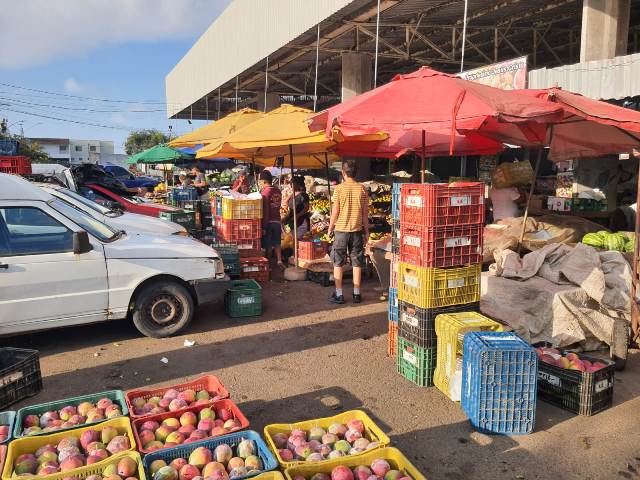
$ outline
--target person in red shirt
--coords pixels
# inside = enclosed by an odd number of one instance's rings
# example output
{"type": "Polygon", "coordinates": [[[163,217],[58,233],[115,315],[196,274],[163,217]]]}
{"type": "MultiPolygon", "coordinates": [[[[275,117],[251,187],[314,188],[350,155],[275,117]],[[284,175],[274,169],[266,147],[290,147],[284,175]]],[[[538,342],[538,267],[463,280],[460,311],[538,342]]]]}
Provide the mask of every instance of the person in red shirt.
{"type": "Polygon", "coordinates": [[[268,170],[264,170],[260,173],[259,180],[259,184],[263,201],[262,238],[263,248],[265,249],[267,258],[271,260],[272,252],[275,250],[277,265],[283,268],[281,249],[281,233],[282,229],[280,215],[280,208],[282,200],[282,195],[280,190],[276,187],[272,185],[272,175],[268,170]]]}
{"type": "Polygon", "coordinates": [[[246,170],[242,170],[239,174],[239,177],[235,181],[232,186],[232,190],[244,194],[250,194],[250,189],[249,182],[247,176],[246,170]]]}

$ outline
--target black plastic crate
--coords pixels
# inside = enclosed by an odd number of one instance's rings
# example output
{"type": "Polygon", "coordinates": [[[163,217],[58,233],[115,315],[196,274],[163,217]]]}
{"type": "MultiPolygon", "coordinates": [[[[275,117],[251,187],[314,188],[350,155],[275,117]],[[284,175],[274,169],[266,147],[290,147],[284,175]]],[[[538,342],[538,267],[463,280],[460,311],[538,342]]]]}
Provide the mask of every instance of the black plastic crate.
{"type": "Polygon", "coordinates": [[[479,312],[479,302],[454,306],[450,307],[425,309],[417,307],[404,301],[400,301],[398,313],[399,336],[422,348],[433,348],[437,346],[437,338],[435,330],[435,319],[437,315],[441,314],[463,312],[479,312]]]}
{"type": "Polygon", "coordinates": [[[331,278],[332,274],[331,272],[315,272],[307,269],[306,280],[317,283],[325,287],[334,285],[334,280],[331,278]]]}
{"type": "Polygon", "coordinates": [[[35,350],[22,349],[6,347],[0,347],[0,410],[2,410],[10,405],[36,394],[42,389],[42,380],[39,359],[39,352],[35,350]]]}
{"type": "MultiPolygon", "coordinates": [[[[607,366],[595,372],[584,372],[577,370],[571,370],[547,363],[541,360],[538,363],[538,381],[537,392],[539,399],[574,413],[585,416],[591,416],[612,406],[615,369],[615,362],[578,353],[578,357],[582,360],[602,363],[607,366]]],[[[534,347],[553,347],[550,343],[542,342],[534,345],[534,347]]],[[[571,352],[561,349],[557,349],[564,355],[571,352]]]]}

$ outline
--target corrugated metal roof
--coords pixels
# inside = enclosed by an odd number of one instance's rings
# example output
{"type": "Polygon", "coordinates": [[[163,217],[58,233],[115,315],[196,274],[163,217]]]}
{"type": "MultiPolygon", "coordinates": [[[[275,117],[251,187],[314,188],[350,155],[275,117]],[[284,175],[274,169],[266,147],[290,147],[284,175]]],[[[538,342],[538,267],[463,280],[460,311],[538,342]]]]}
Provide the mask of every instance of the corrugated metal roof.
{"type": "Polygon", "coordinates": [[[167,112],[170,117],[192,104],[211,91],[211,85],[221,85],[252,66],[331,15],[350,4],[354,0],[317,0],[302,2],[298,0],[234,0],[222,14],[198,40],[190,50],[166,77],[167,112]]]}
{"type": "Polygon", "coordinates": [[[640,54],[621,56],[610,59],[580,63],[553,68],[544,68],[531,71],[528,76],[529,88],[535,89],[558,86],[594,99],[619,99],[640,95],[640,54]]]}

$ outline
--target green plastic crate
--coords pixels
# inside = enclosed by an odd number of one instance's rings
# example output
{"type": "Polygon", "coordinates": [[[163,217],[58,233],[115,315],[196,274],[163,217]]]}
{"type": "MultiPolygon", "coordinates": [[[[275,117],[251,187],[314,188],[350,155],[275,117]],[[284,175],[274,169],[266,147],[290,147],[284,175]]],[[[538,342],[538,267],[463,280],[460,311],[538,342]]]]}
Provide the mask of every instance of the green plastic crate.
{"type": "Polygon", "coordinates": [[[182,210],[182,211],[173,212],[169,211],[164,211],[159,214],[159,218],[173,222],[178,224],[182,226],[187,230],[191,230],[195,229],[195,212],[182,210]]]}
{"type": "Polygon", "coordinates": [[[402,376],[418,386],[433,386],[433,376],[436,364],[436,348],[423,348],[401,337],[398,337],[396,361],[397,363],[397,370],[402,376]]]}
{"type": "Polygon", "coordinates": [[[217,251],[223,261],[225,273],[232,278],[237,278],[240,274],[240,257],[238,248],[236,244],[226,243],[212,243],[211,247],[217,251]]]}
{"type": "Polygon", "coordinates": [[[0,412],[0,425],[5,425],[9,426],[9,434],[8,438],[4,441],[0,443],[2,445],[8,444],[13,437],[13,433],[14,423],[16,415],[16,411],[7,411],[3,412],[0,412]]]}
{"type": "Polygon", "coordinates": [[[254,279],[243,279],[230,282],[229,287],[225,295],[225,307],[227,315],[231,317],[239,317],[258,316],[262,314],[262,290],[259,284],[254,279]]]}
{"type": "MultiPolygon", "coordinates": [[[[32,414],[36,415],[40,415],[48,411],[57,411],[66,406],[76,406],[84,401],[95,403],[102,398],[108,398],[121,407],[122,416],[128,416],[129,411],[126,403],[123,391],[119,390],[108,391],[69,398],[40,404],[23,408],[18,411],[15,418],[13,433],[13,439],[24,438],[22,425],[25,417],[32,414]]],[[[71,427],[58,429],[52,432],[42,432],[31,436],[45,435],[97,424],[110,420],[106,418],[95,422],[87,423],[71,427]]]]}

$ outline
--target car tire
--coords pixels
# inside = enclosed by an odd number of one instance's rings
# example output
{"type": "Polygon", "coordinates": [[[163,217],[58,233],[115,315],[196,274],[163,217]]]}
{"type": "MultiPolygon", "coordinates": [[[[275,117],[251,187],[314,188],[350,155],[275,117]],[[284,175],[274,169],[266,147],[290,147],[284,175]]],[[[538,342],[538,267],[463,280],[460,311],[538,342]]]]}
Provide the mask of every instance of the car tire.
{"type": "Polygon", "coordinates": [[[164,338],[172,336],[180,332],[191,322],[194,312],[194,301],[189,291],[183,286],[177,282],[171,280],[154,282],[143,287],[136,296],[133,303],[132,319],[135,326],[143,335],[153,338],[164,338]]]}

